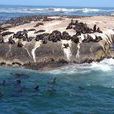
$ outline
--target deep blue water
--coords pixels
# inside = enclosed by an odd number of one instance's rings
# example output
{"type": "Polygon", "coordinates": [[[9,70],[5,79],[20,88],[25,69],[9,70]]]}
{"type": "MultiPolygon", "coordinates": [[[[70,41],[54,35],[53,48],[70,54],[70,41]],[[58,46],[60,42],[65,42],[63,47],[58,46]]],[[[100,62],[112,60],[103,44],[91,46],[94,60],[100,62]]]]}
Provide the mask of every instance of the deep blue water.
{"type": "Polygon", "coordinates": [[[86,64],[80,65],[68,65],[68,66],[50,71],[46,71],[44,72],[28,70],[20,69],[14,68],[16,69],[8,68],[0,68],[0,82],[1,82],[6,79],[6,85],[4,86],[0,85],[0,90],[3,94],[3,95],[0,99],[0,114],[54,114],[114,114],[114,64],[114,60],[112,59],[108,59],[110,60],[105,60],[99,63],[86,64]],[[22,82],[23,91],[21,92],[16,91],[18,90],[17,86],[15,86],[16,80],[18,80],[19,78],[22,82]],[[48,82],[54,78],[55,76],[56,78],[56,82],[53,87],[54,87],[54,90],[48,91],[49,90],[49,86],[48,82]],[[40,87],[39,91],[36,91],[33,89],[38,83],[40,87]],[[20,73],[24,74],[20,77],[17,77],[13,74],[20,73]]]}
{"type": "Polygon", "coordinates": [[[46,6],[8,6],[0,5],[0,21],[8,20],[8,19],[22,16],[31,15],[69,15],[84,16],[89,16],[104,15],[110,15],[114,14],[114,8],[107,8],[91,7],[62,7],[46,6]]]}

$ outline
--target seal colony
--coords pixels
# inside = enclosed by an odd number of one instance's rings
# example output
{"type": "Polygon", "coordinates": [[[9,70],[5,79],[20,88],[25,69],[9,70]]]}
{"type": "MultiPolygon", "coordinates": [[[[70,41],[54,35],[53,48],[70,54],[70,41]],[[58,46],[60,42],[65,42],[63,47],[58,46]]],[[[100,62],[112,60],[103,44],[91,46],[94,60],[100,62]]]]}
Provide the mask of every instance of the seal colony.
{"type": "Polygon", "coordinates": [[[11,66],[19,66],[32,69],[41,70],[45,70],[50,68],[54,68],[69,64],[76,63],[80,64],[83,63],[89,63],[93,61],[99,61],[105,58],[114,57],[113,45],[114,41],[114,25],[113,21],[114,17],[104,17],[101,16],[97,17],[64,17],[56,16],[58,17],[51,16],[53,17],[41,16],[33,16],[29,17],[23,17],[15,19],[12,19],[0,25],[0,65],[11,66]],[[112,25],[110,26],[107,22],[109,18],[111,18],[111,21],[112,25]],[[104,22],[100,20],[104,18],[104,22]]]}

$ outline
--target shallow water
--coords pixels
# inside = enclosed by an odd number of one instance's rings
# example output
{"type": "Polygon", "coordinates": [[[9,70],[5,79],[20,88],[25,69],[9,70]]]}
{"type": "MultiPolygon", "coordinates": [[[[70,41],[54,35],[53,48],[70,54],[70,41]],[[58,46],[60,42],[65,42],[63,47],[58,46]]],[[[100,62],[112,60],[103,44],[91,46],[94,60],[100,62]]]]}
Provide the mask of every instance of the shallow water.
{"type": "Polygon", "coordinates": [[[0,114],[12,114],[114,114],[114,69],[113,71],[114,65],[114,60],[112,59],[105,59],[105,60],[99,63],[86,64],[80,65],[70,65],[66,67],[51,71],[45,72],[40,72],[29,70],[18,69],[4,68],[0,68],[0,82],[2,82],[2,80],[6,80],[6,85],[4,86],[0,85],[0,90],[3,94],[3,95],[0,99],[0,114]],[[48,90],[48,82],[54,78],[55,77],[57,77],[54,87],[55,90],[49,91],[48,90]],[[22,80],[23,91],[21,92],[16,91],[17,88],[16,88],[15,84],[18,79],[22,80]],[[40,87],[40,88],[39,92],[33,89],[38,83],[40,87]],[[21,73],[24,74],[20,77],[13,75],[16,73],[21,73]]]}

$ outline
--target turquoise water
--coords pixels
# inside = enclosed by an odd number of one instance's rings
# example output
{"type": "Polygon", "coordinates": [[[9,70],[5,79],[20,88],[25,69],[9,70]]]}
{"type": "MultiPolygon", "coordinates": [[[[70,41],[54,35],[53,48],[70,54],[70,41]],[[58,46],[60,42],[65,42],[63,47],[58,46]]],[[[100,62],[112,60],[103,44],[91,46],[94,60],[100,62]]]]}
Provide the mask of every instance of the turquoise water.
{"type": "Polygon", "coordinates": [[[58,69],[56,69],[52,71],[41,72],[29,70],[18,69],[4,68],[0,68],[0,81],[6,80],[6,82],[5,86],[1,85],[0,86],[0,90],[3,94],[3,95],[0,99],[0,114],[12,114],[114,114],[114,63],[114,59],[109,59],[111,60],[105,60],[99,63],[86,64],[80,65],[71,65],[58,69]],[[19,78],[22,81],[23,91],[21,92],[16,91],[17,87],[15,85],[17,79],[18,81],[19,78]],[[55,89],[53,89],[49,91],[49,86],[48,82],[54,78],[55,76],[56,78],[56,82],[53,87],[55,89]],[[40,87],[38,92],[33,89],[38,83],[40,87]],[[17,73],[24,74],[20,77],[18,77],[13,74],[17,73]]]}

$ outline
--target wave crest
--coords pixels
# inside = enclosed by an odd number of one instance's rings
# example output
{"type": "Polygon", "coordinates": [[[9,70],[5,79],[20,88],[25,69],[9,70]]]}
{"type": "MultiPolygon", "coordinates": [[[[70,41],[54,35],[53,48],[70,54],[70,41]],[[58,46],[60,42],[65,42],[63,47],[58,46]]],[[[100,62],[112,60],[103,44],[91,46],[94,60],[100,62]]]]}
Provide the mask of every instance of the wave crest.
{"type": "Polygon", "coordinates": [[[63,67],[55,70],[48,71],[48,73],[55,74],[55,75],[60,74],[77,74],[77,73],[81,74],[85,73],[89,73],[93,71],[109,72],[113,71],[114,67],[114,59],[105,59],[100,62],[93,62],[90,64],[87,63],[83,64],[78,65],[80,64],[74,64],[63,67]]]}
{"type": "Polygon", "coordinates": [[[18,7],[14,8],[16,7],[12,8],[14,7],[5,8],[1,7],[3,8],[0,8],[0,13],[51,13],[49,12],[58,13],[56,12],[63,13],[80,13],[78,12],[83,13],[94,13],[109,12],[113,12],[114,10],[114,9],[105,9],[91,8],[52,8],[54,7],[50,8],[52,7],[47,8],[43,8],[35,7],[36,8],[32,7],[34,8],[28,7],[18,7]]]}

